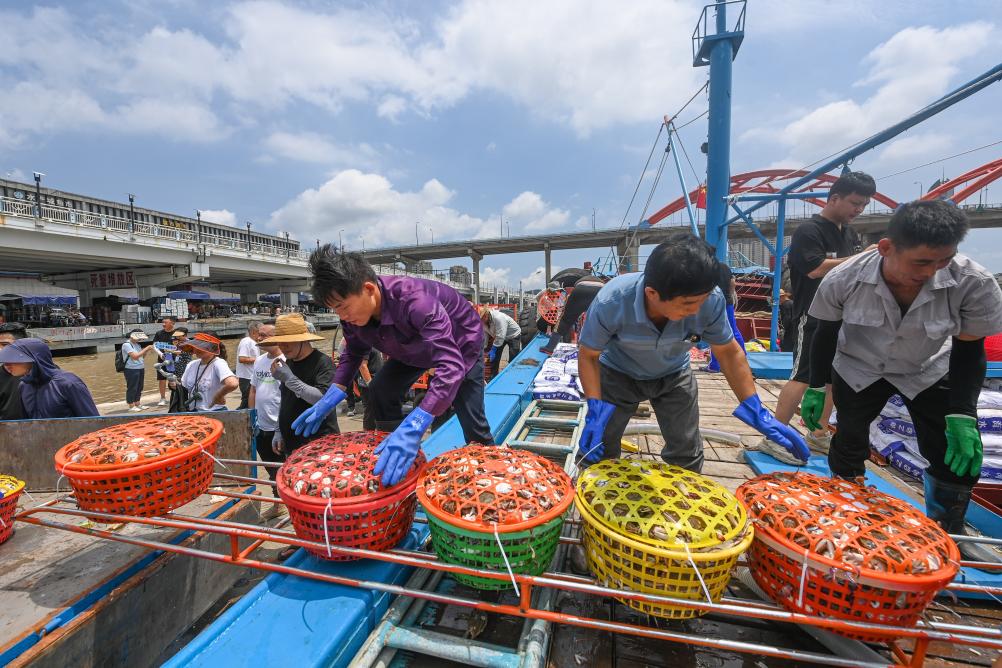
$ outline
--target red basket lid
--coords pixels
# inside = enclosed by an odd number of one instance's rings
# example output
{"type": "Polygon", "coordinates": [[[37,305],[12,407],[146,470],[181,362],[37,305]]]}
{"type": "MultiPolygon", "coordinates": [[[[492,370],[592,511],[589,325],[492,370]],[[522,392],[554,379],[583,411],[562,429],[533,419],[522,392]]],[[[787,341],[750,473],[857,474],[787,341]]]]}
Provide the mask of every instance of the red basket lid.
{"type": "Polygon", "coordinates": [[[872,580],[906,582],[917,577],[953,577],[960,556],[955,544],[940,527],[909,504],[869,487],[863,487],[844,480],[822,477],[807,473],[773,473],[747,481],[737,489],[737,496],[744,503],[756,525],[756,537],[800,560],[806,551],[809,560],[855,572],[872,580]]]}
{"type": "Polygon", "coordinates": [[[56,469],[61,472],[67,469],[79,471],[97,471],[148,464],[177,455],[189,449],[201,447],[216,440],[224,430],[220,420],[194,415],[174,415],[137,420],[110,426],[81,436],[59,450],[55,456],[56,469]]]}
{"type": "Polygon", "coordinates": [[[493,530],[496,525],[499,532],[513,532],[541,525],[561,515],[573,500],[572,480],[560,467],[545,458],[526,451],[500,446],[469,445],[443,454],[429,462],[421,472],[417,487],[419,501],[426,510],[448,524],[475,531],[493,530]]]}
{"type": "Polygon", "coordinates": [[[542,319],[551,325],[556,325],[567,300],[567,292],[563,290],[546,289],[537,296],[537,312],[542,319]]]}
{"type": "Polygon", "coordinates": [[[390,434],[378,431],[360,431],[328,435],[310,442],[294,451],[279,470],[277,481],[280,493],[302,500],[336,504],[369,502],[395,492],[405,486],[414,484],[419,469],[427,461],[420,450],[407,476],[392,487],[384,488],[380,478],[372,472],[380,456],[374,454],[374,449],[390,434]]]}

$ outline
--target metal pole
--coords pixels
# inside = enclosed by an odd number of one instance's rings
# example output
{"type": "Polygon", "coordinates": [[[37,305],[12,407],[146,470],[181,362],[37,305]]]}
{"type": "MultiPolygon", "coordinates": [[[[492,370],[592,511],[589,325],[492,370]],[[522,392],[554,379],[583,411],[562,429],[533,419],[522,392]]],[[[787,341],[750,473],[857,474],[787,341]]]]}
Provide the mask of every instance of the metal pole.
{"type": "Polygon", "coordinates": [[[248,255],[251,255],[252,251],[251,240],[251,229],[252,225],[250,221],[246,221],[247,237],[246,242],[248,255]]]}
{"type": "Polygon", "coordinates": [[[134,238],[135,224],[134,201],[134,194],[128,194],[130,207],[130,214],[129,229],[130,239],[134,238]]]}
{"type": "Polygon", "coordinates": [[[33,172],[36,188],[35,215],[38,220],[36,222],[40,224],[40,222],[42,215],[41,208],[42,204],[40,190],[40,183],[43,173],[37,172],[33,172]]]}
{"type": "Polygon", "coordinates": [[[672,155],[679,179],[687,212],[692,230],[695,236],[699,237],[698,227],[690,199],[688,190],[678,156],[676,151],[672,150],[672,135],[673,129],[669,127],[667,151],[672,155]]]}
{"type": "Polygon", "coordinates": [[[415,233],[416,245],[419,245],[418,229],[420,221],[416,221],[418,222],[415,222],[415,233]]]}
{"type": "Polygon", "coordinates": [[[776,225],[775,259],[773,275],[772,296],[773,300],[770,329],[770,350],[775,352],[779,350],[778,341],[778,331],[779,305],[782,275],[782,265],[784,253],[784,231],[786,204],[786,197],[781,197],[778,201],[778,207],[776,225]]]}
{"type": "MultiPolygon", "coordinates": [[[[710,55],[709,107],[708,128],[707,181],[707,202],[705,232],[707,242],[716,247],[717,259],[725,263],[728,259],[726,222],[727,206],[726,197],[729,193],[730,179],[729,171],[733,45],[730,39],[720,39],[713,45],[710,55]]],[[[716,11],[716,35],[727,33],[726,16],[726,5],[724,0],[717,0],[716,11]]]]}
{"type": "Polygon", "coordinates": [[[200,248],[202,243],[201,236],[201,214],[200,210],[196,210],[196,244],[197,248],[200,248]]]}

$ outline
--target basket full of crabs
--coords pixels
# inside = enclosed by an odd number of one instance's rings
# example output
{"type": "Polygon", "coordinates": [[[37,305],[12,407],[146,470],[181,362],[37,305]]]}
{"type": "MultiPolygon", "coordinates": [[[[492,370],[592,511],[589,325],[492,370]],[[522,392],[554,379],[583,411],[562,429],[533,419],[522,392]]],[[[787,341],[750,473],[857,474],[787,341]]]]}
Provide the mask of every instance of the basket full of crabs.
{"type": "MultiPolygon", "coordinates": [[[[743,507],[731,493],[710,479],[679,467],[660,462],[615,459],[602,461],[585,469],[577,481],[576,503],[583,522],[583,543],[589,568],[601,584],[617,589],[680,599],[717,602],[722,595],[739,557],[751,544],[754,532],[743,507]]],[[[666,618],[690,618],[704,613],[695,607],[625,598],[619,599],[630,607],[650,615],[666,618]]]]}
{"type": "Polygon", "coordinates": [[[505,573],[503,580],[454,573],[455,580],[477,589],[494,590],[509,587],[511,582],[506,572],[538,576],[548,567],[556,551],[565,514],[573,498],[571,481],[568,475],[554,463],[535,454],[502,446],[469,445],[443,454],[428,463],[421,472],[417,487],[417,496],[427,516],[434,551],[442,561],[472,568],[493,570],[505,573]]]}
{"type": "MultiPolygon", "coordinates": [[[[771,599],[792,611],[871,624],[913,626],[939,590],[946,586],[958,572],[959,550],[944,530],[907,503],[872,489],[846,481],[802,473],[774,473],[745,482],[736,491],[756,525],[756,539],[749,553],[750,569],[755,580],[771,599]]],[[[843,633],[863,641],[887,641],[885,634],[843,633]]]]}
{"type": "Polygon", "coordinates": [[[55,455],[55,469],[69,481],[79,507],[84,510],[116,514],[150,517],[160,515],[186,504],[206,491],[211,483],[216,443],[224,431],[220,420],[194,415],[149,418],[120,424],[86,434],[61,448],[55,455]]]}
{"type": "Polygon", "coordinates": [[[0,474],[0,543],[7,541],[14,533],[14,516],[16,512],[19,497],[24,488],[24,482],[10,475],[0,474]]]}
{"type": "Polygon", "coordinates": [[[395,547],[407,534],[413,522],[416,506],[414,492],[418,471],[425,461],[423,453],[419,453],[407,474],[396,485],[386,488],[372,471],[379,458],[373,450],[390,434],[376,431],[363,431],[328,435],[310,442],[294,451],[278,471],[277,488],[280,497],[286,505],[296,534],[299,538],[319,543],[321,547],[306,547],[310,553],[325,560],[346,561],[361,558],[331,549],[336,546],[380,551],[395,547]]]}

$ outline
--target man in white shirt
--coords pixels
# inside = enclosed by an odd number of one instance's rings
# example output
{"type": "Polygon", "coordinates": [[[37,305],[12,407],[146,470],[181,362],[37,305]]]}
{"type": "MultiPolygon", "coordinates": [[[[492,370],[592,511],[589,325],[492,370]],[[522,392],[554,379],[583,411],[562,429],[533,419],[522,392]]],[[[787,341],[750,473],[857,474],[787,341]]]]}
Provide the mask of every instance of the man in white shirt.
{"type": "MultiPolygon", "coordinates": [[[[255,446],[262,461],[271,462],[284,462],[284,456],[272,448],[274,434],[278,429],[279,412],[281,400],[281,384],[273,378],[271,372],[272,364],[275,359],[285,359],[278,346],[273,344],[259,346],[265,353],[258,357],[253,366],[253,374],[248,400],[248,407],[256,410],[255,446]]],[[[264,324],[259,329],[259,335],[262,340],[274,336],[274,325],[264,324]]],[[[271,480],[276,480],[277,467],[265,467],[271,480]]]]}
{"type": "Polygon", "coordinates": [[[241,396],[241,401],[238,409],[248,409],[248,399],[253,373],[253,365],[261,353],[256,343],[261,339],[259,334],[261,323],[257,321],[252,321],[248,324],[247,335],[239,342],[237,352],[236,375],[238,379],[241,396]]]}

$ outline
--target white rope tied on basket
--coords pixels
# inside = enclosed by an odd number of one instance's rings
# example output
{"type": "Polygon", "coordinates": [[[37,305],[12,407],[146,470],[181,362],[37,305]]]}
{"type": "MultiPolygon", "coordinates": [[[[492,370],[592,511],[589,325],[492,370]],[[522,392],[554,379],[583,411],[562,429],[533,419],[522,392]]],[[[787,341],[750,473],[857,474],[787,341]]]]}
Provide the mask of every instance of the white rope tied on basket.
{"type": "Polygon", "coordinates": [[[331,511],[333,499],[328,499],[323,516],[323,522],[325,543],[327,551],[327,555],[330,559],[332,555],[331,544],[330,544],[328,528],[327,517],[331,511]]]}
{"type": "Polygon", "coordinates": [[[801,574],[800,579],[797,603],[798,608],[803,608],[803,602],[808,566],[808,550],[806,547],[803,553],[801,574]]]}
{"type": "Polygon", "coordinates": [[[201,452],[218,464],[225,470],[232,473],[228,467],[221,461],[205,449],[204,446],[200,445],[201,452]]]}
{"type": "Polygon", "coordinates": [[[687,544],[683,543],[687,556],[689,562],[695,572],[708,603],[712,604],[713,602],[711,596],[699,569],[693,559],[687,544]]]}
{"type": "Polygon", "coordinates": [[[510,577],[516,595],[519,595],[519,587],[499,535],[496,521],[493,524],[493,533],[498,546],[500,550],[506,567],[510,577]]]}

